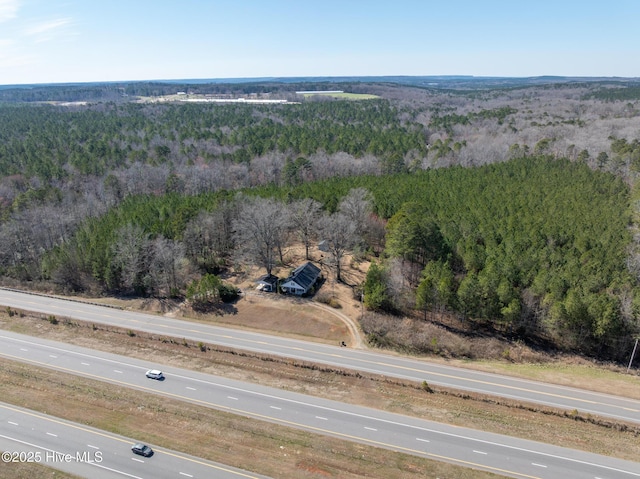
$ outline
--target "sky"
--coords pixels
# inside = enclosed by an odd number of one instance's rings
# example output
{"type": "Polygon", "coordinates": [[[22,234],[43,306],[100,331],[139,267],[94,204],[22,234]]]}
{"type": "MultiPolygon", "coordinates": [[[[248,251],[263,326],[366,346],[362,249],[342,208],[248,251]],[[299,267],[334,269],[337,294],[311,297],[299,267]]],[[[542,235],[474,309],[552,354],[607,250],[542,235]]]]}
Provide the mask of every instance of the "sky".
{"type": "Polygon", "coordinates": [[[0,0],[0,85],[46,83],[317,76],[454,75],[521,77],[549,75],[599,77],[640,77],[640,0],[439,0],[261,0],[0,0]]]}

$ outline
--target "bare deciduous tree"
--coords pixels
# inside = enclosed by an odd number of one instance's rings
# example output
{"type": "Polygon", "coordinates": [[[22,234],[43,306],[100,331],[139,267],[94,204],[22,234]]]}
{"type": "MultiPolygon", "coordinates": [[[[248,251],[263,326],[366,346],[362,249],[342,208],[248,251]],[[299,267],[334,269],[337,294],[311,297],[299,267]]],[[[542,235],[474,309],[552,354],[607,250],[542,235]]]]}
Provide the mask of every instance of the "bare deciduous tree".
{"type": "Polygon", "coordinates": [[[145,292],[147,288],[149,266],[151,255],[151,241],[148,234],[140,226],[129,224],[119,230],[116,236],[118,238],[112,248],[112,271],[111,286],[117,289],[120,289],[127,293],[136,292],[145,292]]]}
{"type": "Polygon", "coordinates": [[[283,238],[287,231],[288,223],[288,216],[286,206],[272,199],[258,198],[246,198],[241,205],[238,216],[233,224],[235,241],[238,246],[237,250],[241,257],[265,268],[270,275],[276,263],[276,255],[284,242],[283,238]]]}
{"type": "Polygon", "coordinates": [[[149,287],[153,292],[155,296],[173,296],[185,286],[188,275],[189,267],[189,263],[185,256],[185,249],[182,243],[173,241],[160,236],[153,241],[152,248],[152,257],[150,261],[149,272],[149,287]]]}
{"type": "Polygon", "coordinates": [[[191,259],[193,263],[206,272],[215,274],[223,266],[225,258],[229,256],[233,247],[233,222],[237,216],[237,206],[233,203],[223,203],[215,210],[211,212],[202,212],[187,224],[183,238],[186,256],[191,259]]]}
{"type": "Polygon", "coordinates": [[[372,211],[371,193],[366,188],[356,188],[351,190],[340,202],[337,210],[350,220],[353,224],[355,228],[355,233],[359,236],[364,236],[367,224],[372,211]]]}
{"type": "Polygon", "coordinates": [[[309,198],[305,198],[294,202],[289,206],[290,216],[292,226],[305,247],[305,259],[309,260],[309,250],[313,234],[316,229],[321,210],[321,203],[309,198]]]}
{"type": "Polygon", "coordinates": [[[51,280],[64,291],[71,291],[75,292],[88,290],[92,282],[88,275],[84,274],[81,262],[81,255],[73,245],[67,249],[61,251],[57,266],[51,273],[51,280]]]}
{"type": "Polygon", "coordinates": [[[358,242],[359,238],[356,231],[356,226],[352,220],[342,213],[339,212],[322,218],[319,223],[319,228],[323,238],[327,243],[328,248],[331,255],[336,274],[336,281],[341,282],[341,263],[346,253],[358,242]]]}

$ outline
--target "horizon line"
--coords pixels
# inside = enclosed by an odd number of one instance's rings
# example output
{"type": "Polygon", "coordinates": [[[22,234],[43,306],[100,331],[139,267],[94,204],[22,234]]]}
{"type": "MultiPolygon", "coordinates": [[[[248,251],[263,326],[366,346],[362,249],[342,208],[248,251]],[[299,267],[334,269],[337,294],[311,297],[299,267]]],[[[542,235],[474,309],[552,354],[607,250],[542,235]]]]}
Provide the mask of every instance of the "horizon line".
{"type": "Polygon", "coordinates": [[[337,76],[333,75],[321,76],[314,75],[306,76],[281,76],[247,77],[176,78],[133,80],[106,80],[84,81],[50,82],[0,84],[2,88],[21,87],[56,86],[69,86],[113,84],[150,83],[177,83],[192,84],[213,83],[274,82],[279,82],[297,80],[318,82],[323,81],[351,81],[393,79],[471,80],[539,80],[543,79],[554,80],[593,81],[602,80],[639,81],[640,77],[608,76],[582,76],[560,75],[516,76],[483,76],[456,74],[446,75],[400,75],[345,75],[337,76]]]}

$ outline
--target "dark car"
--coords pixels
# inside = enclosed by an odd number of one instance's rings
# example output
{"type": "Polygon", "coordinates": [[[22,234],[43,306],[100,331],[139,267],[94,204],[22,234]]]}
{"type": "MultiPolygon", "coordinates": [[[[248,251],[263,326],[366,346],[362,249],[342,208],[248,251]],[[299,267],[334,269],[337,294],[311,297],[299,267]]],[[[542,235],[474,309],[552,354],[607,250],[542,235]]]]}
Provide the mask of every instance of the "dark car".
{"type": "Polygon", "coordinates": [[[149,446],[139,443],[133,445],[131,449],[134,454],[140,455],[145,457],[149,457],[153,455],[154,453],[152,449],[149,446]]]}

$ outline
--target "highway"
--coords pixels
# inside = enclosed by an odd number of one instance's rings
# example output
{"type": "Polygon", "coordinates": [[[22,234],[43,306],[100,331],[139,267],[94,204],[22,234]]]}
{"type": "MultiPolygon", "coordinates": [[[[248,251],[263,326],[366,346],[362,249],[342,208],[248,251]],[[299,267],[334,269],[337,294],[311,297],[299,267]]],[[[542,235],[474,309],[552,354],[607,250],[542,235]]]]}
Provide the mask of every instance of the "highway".
{"type": "Polygon", "coordinates": [[[94,479],[191,479],[204,478],[245,479],[266,479],[266,477],[201,459],[177,452],[153,446],[155,454],[149,458],[132,454],[131,447],[137,440],[128,438],[4,403],[0,403],[0,451],[3,451],[0,463],[0,477],[9,477],[13,462],[34,462],[83,477],[94,479]]]}
{"type": "Polygon", "coordinates": [[[640,401],[610,395],[454,367],[386,353],[382,351],[360,350],[286,338],[246,331],[181,320],[54,298],[0,289],[0,304],[14,308],[54,315],[60,318],[67,317],[92,323],[110,325],[196,341],[206,342],[233,348],[286,357],[348,369],[421,382],[426,381],[430,384],[491,395],[563,409],[640,423],[640,401]]]}
{"type": "MultiPolygon", "coordinates": [[[[631,462],[526,440],[427,421],[415,418],[308,396],[177,368],[166,367],[140,360],[4,331],[0,331],[0,358],[15,360],[186,401],[259,420],[266,421],[413,455],[489,471],[510,477],[550,479],[561,477],[576,479],[640,478],[640,463],[631,462]],[[167,380],[161,381],[147,379],[144,373],[149,368],[162,368],[167,380]]],[[[6,422],[0,426],[0,433],[4,435],[8,426],[6,422]]],[[[128,474],[139,475],[139,469],[125,470],[128,474]]],[[[28,436],[20,440],[33,441],[32,436],[28,436]]],[[[109,446],[121,449],[121,445],[109,446]]]]}

